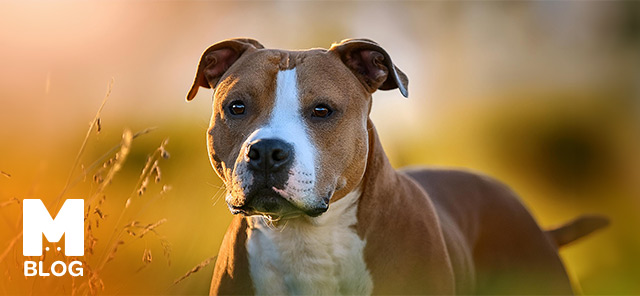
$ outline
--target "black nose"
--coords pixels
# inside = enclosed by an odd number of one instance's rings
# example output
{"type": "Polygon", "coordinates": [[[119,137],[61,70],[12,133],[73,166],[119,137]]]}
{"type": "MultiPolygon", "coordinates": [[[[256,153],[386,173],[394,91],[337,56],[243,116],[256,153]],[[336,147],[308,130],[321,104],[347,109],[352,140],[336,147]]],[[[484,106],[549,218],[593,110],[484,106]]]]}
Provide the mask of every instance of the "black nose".
{"type": "Polygon", "coordinates": [[[291,162],[293,149],[291,145],[283,141],[274,139],[259,139],[249,144],[247,148],[246,160],[252,169],[268,172],[274,172],[282,168],[291,162]]]}

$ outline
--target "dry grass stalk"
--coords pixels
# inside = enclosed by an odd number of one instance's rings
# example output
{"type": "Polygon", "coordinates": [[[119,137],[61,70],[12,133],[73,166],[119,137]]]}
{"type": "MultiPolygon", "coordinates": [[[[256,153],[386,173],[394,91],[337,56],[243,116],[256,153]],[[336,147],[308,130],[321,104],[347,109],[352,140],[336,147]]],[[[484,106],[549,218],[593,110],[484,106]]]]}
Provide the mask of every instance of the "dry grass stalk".
{"type": "Polygon", "coordinates": [[[161,188],[160,194],[162,195],[171,190],[173,188],[169,185],[165,185],[167,184],[163,185],[162,190],[161,188]]]}
{"type": "MultiPolygon", "coordinates": [[[[85,170],[83,170],[83,174],[77,178],[72,182],[71,186],[73,186],[84,179],[89,172],[93,171],[98,165],[102,164],[102,168],[97,170],[95,174],[98,175],[102,173],[107,168],[116,160],[118,156],[117,154],[113,157],[108,159],[106,162],[102,163],[103,160],[117,151],[121,148],[122,142],[121,144],[116,145],[109,150],[97,159],[85,170]]],[[[155,127],[151,127],[137,132],[132,136],[132,140],[134,140],[140,136],[147,134],[156,129],[155,127]]]]}
{"type": "MultiPolygon", "coordinates": [[[[93,131],[99,133],[102,129],[100,114],[109,97],[113,84],[112,80],[100,107],[91,123],[73,163],[64,187],[58,196],[54,199],[55,207],[47,206],[54,211],[59,208],[61,199],[72,186],[85,180],[87,176],[93,173],[93,179],[99,186],[86,203],[86,213],[84,218],[87,238],[85,242],[85,257],[65,257],[61,260],[69,262],[76,260],[82,261],[86,277],[80,278],[72,278],[70,294],[90,294],[94,295],[104,290],[105,285],[100,276],[100,272],[106,263],[114,259],[121,245],[125,244],[125,240],[120,239],[120,233],[111,247],[107,246],[101,260],[94,256],[95,247],[98,241],[93,230],[99,227],[100,221],[108,217],[102,207],[106,200],[105,189],[112,181],[115,175],[121,170],[131,149],[133,139],[150,132],[156,128],[149,128],[133,134],[128,130],[123,131],[122,141],[104,154],[88,166],[80,165],[82,170],[81,174],[72,180],[86,148],[89,138],[93,131]]],[[[135,188],[139,188],[143,181],[146,188],[149,184],[149,178],[154,178],[156,183],[161,181],[161,171],[159,165],[159,159],[169,159],[169,153],[165,150],[168,140],[164,139],[161,144],[149,157],[135,188]]],[[[157,233],[155,229],[167,220],[162,219],[157,222],[143,227],[138,221],[133,221],[125,227],[135,239],[141,238],[150,231],[157,233]],[[138,236],[132,229],[140,229],[138,236]]],[[[7,247],[0,255],[0,262],[3,262],[15,245],[22,237],[22,230],[10,241],[7,247]]],[[[159,237],[163,252],[169,263],[171,250],[169,242],[164,237],[159,237]]],[[[145,248],[143,255],[143,261],[146,265],[152,262],[151,250],[145,248]]],[[[0,208],[21,203],[20,199],[14,198],[0,203],[0,208]]],[[[132,193],[123,209],[114,229],[114,234],[123,229],[117,227],[123,214],[131,201],[132,193]]],[[[69,292],[68,287],[60,286],[53,290],[47,291],[51,293],[69,292]]],[[[49,257],[60,257],[64,255],[62,251],[53,251],[49,257]]],[[[160,194],[168,191],[171,187],[163,184],[160,194]]],[[[44,256],[48,254],[44,251],[39,260],[53,260],[44,256]]],[[[22,218],[16,224],[16,233],[20,228],[22,218]]],[[[10,174],[0,171],[5,177],[10,178],[10,174]]],[[[6,273],[6,278],[11,276],[7,268],[6,273]]],[[[16,260],[16,268],[20,268],[20,264],[16,260]]],[[[56,250],[57,243],[53,245],[56,250]]],[[[32,292],[35,286],[31,286],[32,292]]]]}
{"type": "MultiPolygon", "coordinates": [[[[136,238],[141,238],[150,231],[156,233],[154,229],[166,222],[166,219],[162,219],[158,222],[141,227],[138,221],[134,221],[129,223],[120,229],[117,227],[124,216],[126,211],[131,206],[134,194],[140,196],[144,194],[149,183],[149,178],[154,175],[158,178],[159,164],[158,160],[161,158],[167,159],[169,155],[165,147],[168,143],[168,139],[164,139],[159,147],[148,157],[144,167],[135,188],[137,188],[129,197],[126,201],[124,207],[115,223],[116,227],[113,232],[107,244],[108,245],[115,239],[116,242],[110,247],[111,251],[110,255],[101,260],[96,269],[96,274],[100,272],[109,261],[114,257],[119,245],[126,243],[121,238],[124,233],[135,238],[136,234],[133,229],[138,228],[142,229],[140,233],[136,238]]],[[[165,251],[166,255],[171,253],[165,251]]]]}
{"type": "Polygon", "coordinates": [[[203,268],[209,265],[211,262],[216,260],[217,256],[213,256],[213,257],[208,258],[197,265],[190,270],[185,274],[173,282],[173,285],[175,285],[182,281],[191,275],[197,272],[203,268]]]}
{"type": "Polygon", "coordinates": [[[145,265],[146,265],[152,262],[153,258],[152,259],[152,254],[150,249],[145,249],[143,252],[142,260],[145,265]]]}
{"type": "Polygon", "coordinates": [[[56,199],[55,205],[55,209],[58,209],[60,201],[62,197],[70,187],[71,179],[79,162],[81,157],[84,153],[90,135],[99,120],[102,110],[106,104],[112,90],[114,79],[112,78],[109,84],[108,89],[100,106],[97,112],[92,121],[79,150],[76,156],[67,180],[63,189],[56,199]]]}
{"type": "Polygon", "coordinates": [[[154,167],[152,171],[152,175],[155,175],[155,179],[154,180],[156,184],[160,182],[161,178],[161,171],[159,166],[157,165],[158,161],[156,160],[155,164],[154,162],[154,167]]]}
{"type": "Polygon", "coordinates": [[[96,295],[98,291],[100,291],[104,290],[104,284],[103,280],[94,273],[93,272],[93,276],[90,277],[88,281],[89,293],[89,294],[94,295],[96,295]]]}
{"type": "MultiPolygon", "coordinates": [[[[95,227],[98,228],[101,220],[105,219],[108,216],[102,211],[101,207],[106,200],[106,196],[103,192],[113,179],[116,174],[122,167],[131,149],[133,135],[128,129],[123,132],[121,143],[116,147],[120,148],[118,152],[101,166],[94,176],[94,180],[99,184],[98,188],[94,194],[87,200],[87,212],[85,218],[86,231],[87,237],[85,247],[86,254],[93,255],[98,240],[94,235],[92,226],[92,222],[95,223],[95,227]],[[102,174],[107,167],[109,169],[103,178],[102,174]],[[89,219],[89,214],[93,214],[95,219],[89,219]],[[93,204],[93,212],[91,210],[93,204]]],[[[98,291],[104,289],[104,285],[102,281],[99,277],[98,273],[92,272],[87,282],[89,289],[89,293],[93,295],[98,291]]],[[[119,245],[125,243],[119,241],[114,246],[106,259],[106,262],[111,261],[115,256],[119,245]]],[[[83,287],[81,284],[78,288],[83,287]]],[[[96,167],[92,165],[90,168],[96,167]]],[[[86,265],[90,268],[89,264],[86,265]]]]}
{"type": "Polygon", "coordinates": [[[9,243],[5,250],[0,254],[0,262],[4,262],[5,257],[6,257],[13,248],[17,241],[21,239],[23,234],[23,233],[21,230],[20,233],[15,236],[9,243]]]}
{"type": "Polygon", "coordinates": [[[108,259],[107,257],[107,262],[108,262],[115,258],[115,256],[117,252],[119,246],[125,243],[123,240],[119,240],[121,241],[117,241],[116,243],[109,254],[108,259]]]}
{"type": "Polygon", "coordinates": [[[21,202],[20,200],[14,197],[7,201],[0,203],[0,208],[16,203],[14,204],[20,204],[21,202]]]}
{"type": "Polygon", "coordinates": [[[152,224],[149,224],[146,226],[144,228],[140,234],[139,233],[139,238],[141,238],[150,231],[155,231],[154,229],[163,224],[168,220],[165,218],[164,218],[152,224]]]}
{"type": "MultiPolygon", "coordinates": [[[[99,219],[103,219],[108,215],[103,214],[101,210],[99,208],[95,208],[94,211],[94,213],[98,215],[101,218],[99,219]]],[[[98,221],[97,219],[96,222],[98,221]]]]}
{"type": "Polygon", "coordinates": [[[94,237],[92,230],[91,232],[91,227],[89,224],[87,234],[88,234],[86,239],[85,242],[85,253],[93,255],[94,253],[94,251],[93,251],[98,239],[94,237]]]}
{"type": "Polygon", "coordinates": [[[139,187],[138,188],[137,193],[139,196],[143,195],[146,191],[151,176],[155,175],[155,180],[157,184],[160,180],[160,169],[158,165],[159,158],[168,159],[170,154],[167,152],[165,147],[168,143],[168,139],[164,139],[159,148],[157,148],[155,152],[148,157],[140,177],[139,187]]]}
{"type": "Polygon", "coordinates": [[[88,203],[91,204],[97,196],[100,196],[104,190],[111,182],[116,173],[121,169],[130,151],[133,138],[131,131],[126,128],[122,136],[122,142],[121,140],[120,150],[117,154],[116,160],[111,167],[107,174],[101,182],[99,187],[96,193],[89,199],[88,203]]]}
{"type": "Polygon", "coordinates": [[[166,259],[169,266],[171,265],[171,245],[169,241],[164,238],[161,238],[160,242],[163,249],[163,253],[166,259]]]}
{"type": "Polygon", "coordinates": [[[98,135],[101,131],[101,119],[98,117],[95,123],[96,125],[96,132],[98,135]]]}
{"type": "MultiPolygon", "coordinates": [[[[55,200],[55,208],[57,211],[61,199],[70,187],[71,183],[71,179],[77,167],[81,157],[84,153],[89,137],[93,129],[100,117],[100,114],[106,103],[110,95],[112,88],[114,79],[112,79],[110,83],[106,94],[93,120],[90,125],[90,127],[86,134],[82,144],[76,156],[68,177],[62,190],[55,200]]],[[[13,247],[18,240],[22,238],[23,234],[21,230],[10,242],[8,246],[2,254],[0,254],[0,262],[2,262],[6,256],[13,247]]],[[[6,177],[11,177],[9,173],[1,172],[6,177]]],[[[19,222],[20,224],[21,218],[19,222]]]]}

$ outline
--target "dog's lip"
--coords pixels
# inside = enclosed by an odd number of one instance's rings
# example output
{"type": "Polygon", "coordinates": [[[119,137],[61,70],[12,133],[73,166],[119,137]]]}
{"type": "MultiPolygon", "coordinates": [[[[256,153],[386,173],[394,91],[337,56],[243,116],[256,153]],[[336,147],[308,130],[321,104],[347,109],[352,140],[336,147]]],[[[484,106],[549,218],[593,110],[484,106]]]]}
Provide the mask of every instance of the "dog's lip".
{"type": "Polygon", "coordinates": [[[305,211],[305,214],[311,217],[317,217],[324,213],[328,210],[328,205],[321,207],[317,207],[313,209],[305,211]]]}
{"type": "Polygon", "coordinates": [[[328,211],[331,197],[332,197],[333,193],[333,191],[331,191],[331,192],[324,196],[320,205],[311,209],[304,211],[305,214],[311,217],[317,217],[328,211]]]}
{"type": "Polygon", "coordinates": [[[246,209],[245,211],[244,206],[240,206],[230,205],[230,204],[228,205],[229,209],[233,215],[242,214],[247,214],[246,209]]]}
{"type": "Polygon", "coordinates": [[[332,196],[332,192],[323,197],[321,204],[309,209],[305,209],[300,207],[283,195],[281,190],[273,190],[273,188],[264,188],[258,190],[251,194],[250,201],[259,198],[264,198],[277,200],[280,203],[279,210],[271,211],[264,208],[260,209],[256,209],[250,202],[239,205],[228,204],[228,208],[233,215],[242,214],[247,216],[260,215],[267,217],[271,220],[283,220],[302,216],[317,217],[328,211],[330,197],[332,196]]]}
{"type": "Polygon", "coordinates": [[[299,215],[302,211],[280,193],[275,191],[270,188],[261,188],[253,192],[246,198],[246,202],[240,205],[228,204],[229,209],[233,215],[242,214],[249,216],[254,215],[260,215],[274,217],[274,219],[282,217],[299,215]]]}

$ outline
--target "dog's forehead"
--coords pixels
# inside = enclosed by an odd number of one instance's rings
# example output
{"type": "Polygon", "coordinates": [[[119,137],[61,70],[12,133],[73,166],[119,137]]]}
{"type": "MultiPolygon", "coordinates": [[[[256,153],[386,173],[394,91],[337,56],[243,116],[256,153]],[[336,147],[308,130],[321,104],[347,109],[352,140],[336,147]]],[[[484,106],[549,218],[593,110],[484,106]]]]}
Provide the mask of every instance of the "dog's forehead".
{"type": "Polygon", "coordinates": [[[319,48],[304,50],[259,49],[245,55],[229,69],[227,76],[233,79],[220,83],[223,88],[230,86],[239,86],[235,89],[243,91],[248,89],[257,90],[264,93],[273,94],[275,90],[275,86],[278,72],[295,69],[301,95],[308,93],[327,96],[334,94],[356,93],[355,95],[368,95],[362,89],[359,82],[341,60],[339,56],[328,50],[319,48]]]}
{"type": "Polygon", "coordinates": [[[295,68],[299,69],[312,67],[313,68],[323,64],[326,66],[333,67],[340,65],[340,59],[335,55],[331,54],[327,49],[315,48],[314,49],[300,50],[266,49],[260,49],[245,55],[241,58],[232,70],[237,71],[241,71],[245,70],[261,72],[269,72],[289,70],[295,68]]]}
{"type": "Polygon", "coordinates": [[[306,50],[258,49],[242,56],[227,72],[217,87],[215,95],[220,103],[224,101],[220,99],[232,94],[244,93],[256,98],[261,98],[265,101],[270,101],[274,99],[278,75],[279,72],[295,69],[299,99],[306,96],[313,97],[365,96],[367,95],[355,77],[343,63],[339,56],[326,49],[317,48],[306,50]]]}

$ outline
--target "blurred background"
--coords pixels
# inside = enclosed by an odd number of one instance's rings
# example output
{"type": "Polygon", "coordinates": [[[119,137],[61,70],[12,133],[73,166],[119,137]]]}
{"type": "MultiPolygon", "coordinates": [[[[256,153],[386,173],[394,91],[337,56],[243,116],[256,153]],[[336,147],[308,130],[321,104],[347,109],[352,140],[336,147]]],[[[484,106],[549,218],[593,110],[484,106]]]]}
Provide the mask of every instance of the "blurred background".
{"type": "Polygon", "coordinates": [[[4,1],[0,3],[0,225],[0,294],[87,293],[78,287],[85,278],[25,278],[22,272],[21,199],[40,198],[48,205],[55,205],[55,198],[86,198],[98,194],[104,197],[99,225],[94,225],[95,253],[85,256],[90,268],[107,258],[124,224],[137,221],[143,226],[167,219],[146,236],[122,235],[124,243],[98,273],[93,289],[109,294],[207,294],[213,264],[204,267],[178,283],[173,282],[206,259],[216,254],[231,216],[223,200],[221,183],[209,165],[205,144],[212,92],[203,89],[190,104],[184,99],[203,49],[225,38],[244,36],[256,38],[267,47],[294,49],[325,47],[345,38],[364,37],[380,42],[410,79],[410,99],[405,99],[396,91],[375,93],[372,116],[393,166],[426,165],[461,167],[490,174],[512,186],[545,228],[560,224],[582,213],[603,213],[612,219],[611,227],[562,249],[561,254],[572,277],[585,294],[640,294],[640,111],[640,2],[495,2],[292,2],[116,1],[4,1]],[[152,126],[157,129],[133,139],[126,162],[105,189],[94,177],[106,172],[94,169],[115,155],[124,130],[140,131],[152,126]],[[166,137],[170,159],[159,159],[162,177],[158,184],[150,181],[144,194],[138,195],[145,162],[166,137]],[[112,79],[111,94],[100,116],[100,133],[95,125],[76,167],[73,162],[112,79]]]}

